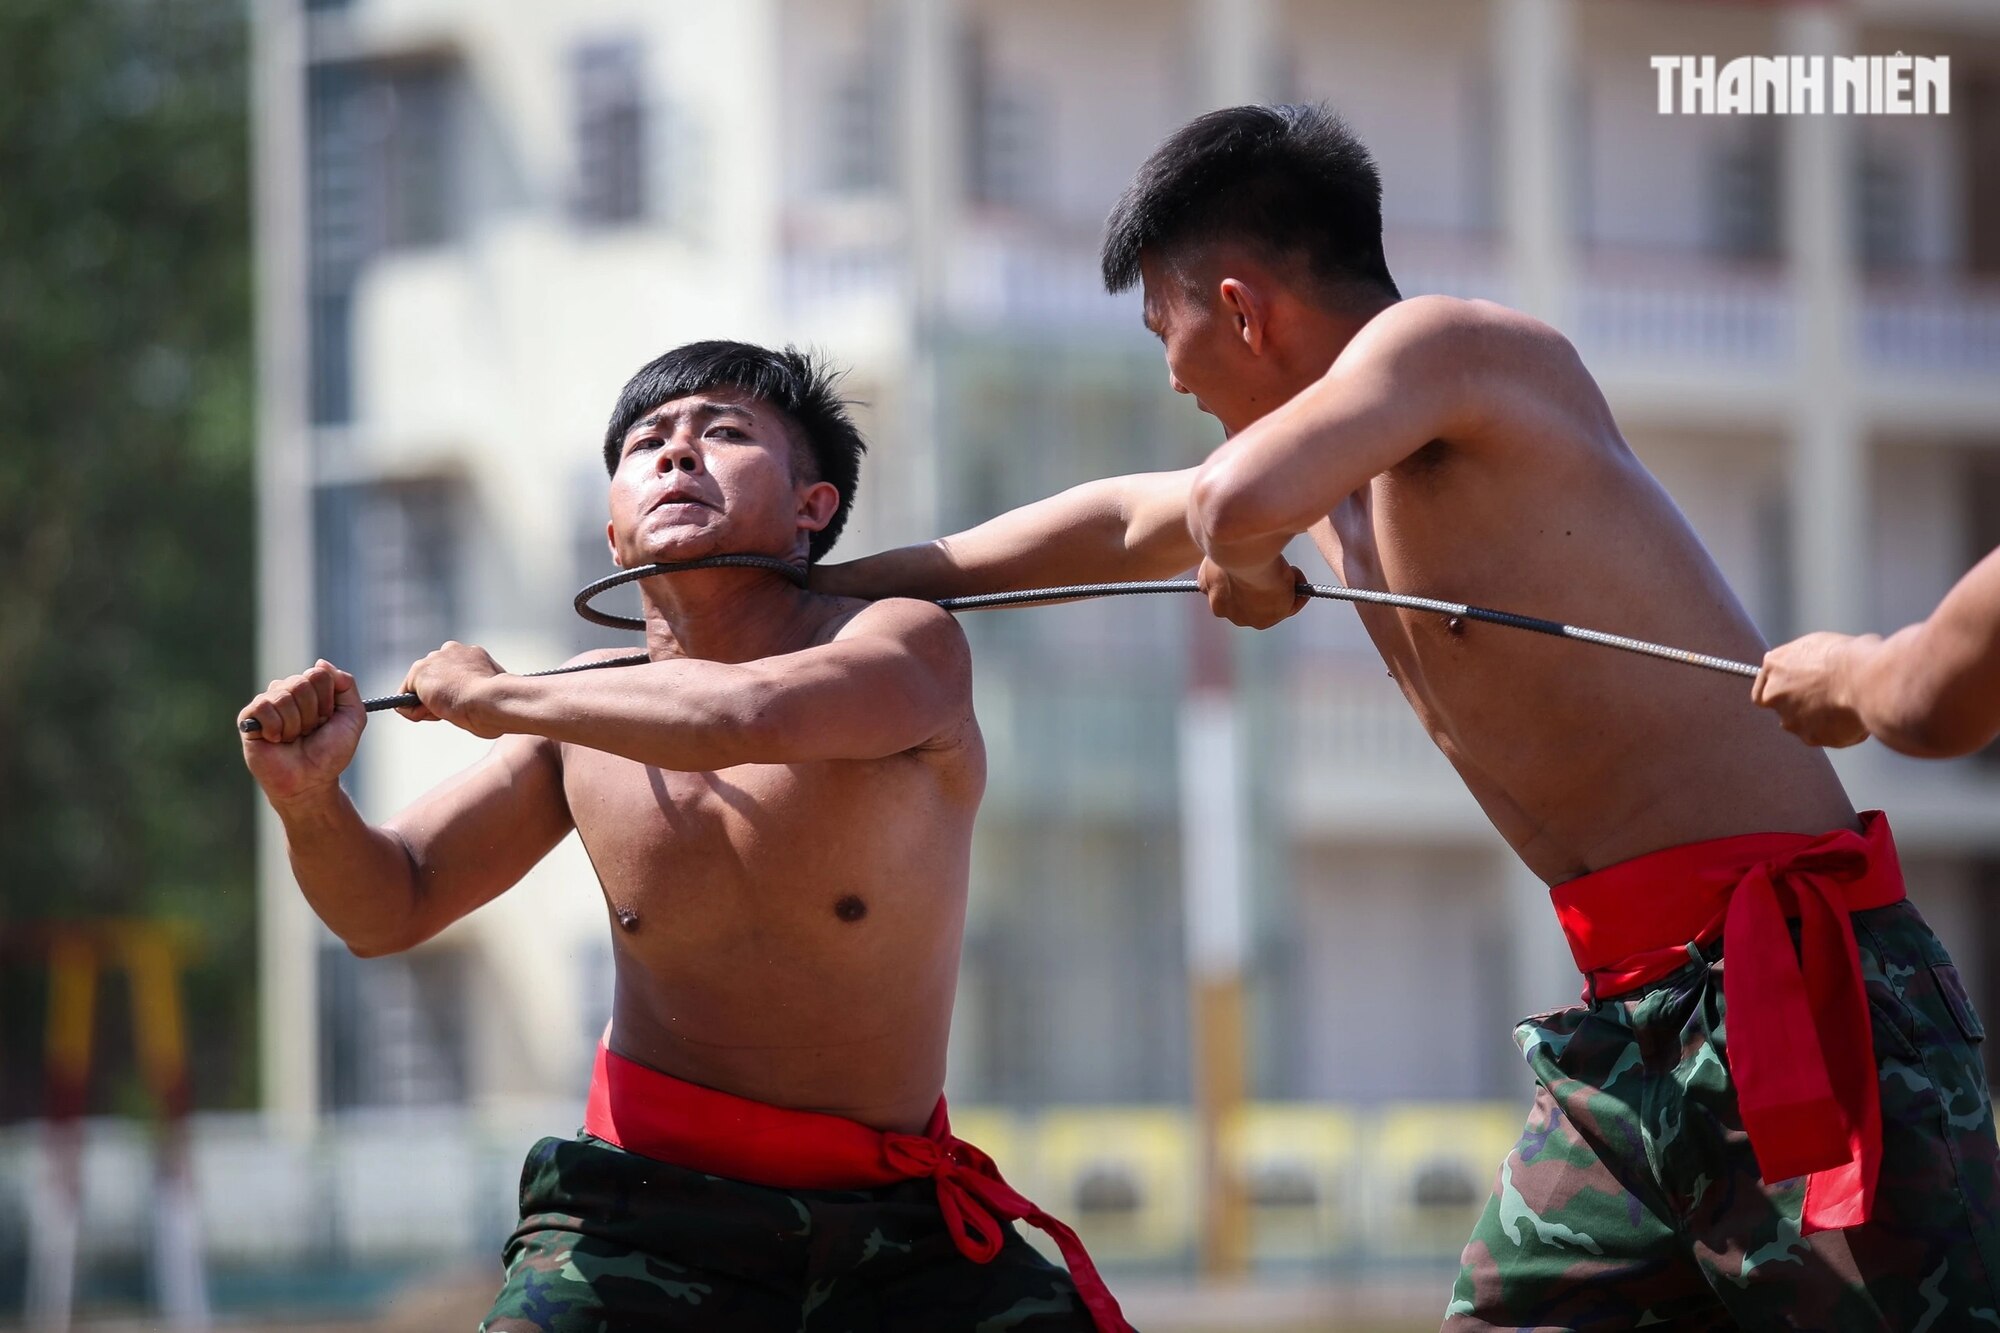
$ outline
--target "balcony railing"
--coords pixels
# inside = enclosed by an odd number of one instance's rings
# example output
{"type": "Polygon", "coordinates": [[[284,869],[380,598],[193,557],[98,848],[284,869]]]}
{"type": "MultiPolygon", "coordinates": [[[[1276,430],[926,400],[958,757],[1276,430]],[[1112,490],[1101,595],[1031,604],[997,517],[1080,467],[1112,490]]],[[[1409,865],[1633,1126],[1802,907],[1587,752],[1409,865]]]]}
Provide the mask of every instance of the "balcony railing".
{"type": "MultiPolygon", "coordinates": [[[[1593,251],[1580,257],[1566,327],[1588,359],[1671,369],[1747,373],[1776,380],[1791,373],[1797,349],[1797,303],[1783,265],[1641,251],[1593,251]]],[[[1137,330],[1136,300],[1103,292],[1095,248],[1084,239],[1026,236],[973,226],[952,244],[943,296],[946,313],[962,327],[1030,330],[1137,330]]],[[[1987,380],[2000,375],[2000,283],[1935,281],[1870,284],[1857,317],[1856,355],[1865,371],[1987,380]]],[[[907,252],[896,245],[845,239],[838,243],[797,242],[784,259],[783,290],[792,310],[861,299],[907,300],[912,292],[907,252]]],[[[1514,298],[1502,254],[1489,236],[1442,231],[1392,230],[1384,238],[1391,269],[1405,295],[1442,294],[1507,302],[1514,298]]]]}
{"type": "Polygon", "coordinates": [[[1611,253],[1589,256],[1581,266],[1576,290],[1574,338],[1588,355],[1780,371],[1789,367],[1794,347],[1793,305],[1782,271],[1774,265],[1749,265],[1696,256],[1678,257],[1611,253]]]}
{"type": "Polygon", "coordinates": [[[1972,284],[1912,283],[1870,285],[1864,298],[1860,320],[1860,353],[1869,367],[1928,375],[2000,376],[2000,283],[1986,281],[1972,284]]]}

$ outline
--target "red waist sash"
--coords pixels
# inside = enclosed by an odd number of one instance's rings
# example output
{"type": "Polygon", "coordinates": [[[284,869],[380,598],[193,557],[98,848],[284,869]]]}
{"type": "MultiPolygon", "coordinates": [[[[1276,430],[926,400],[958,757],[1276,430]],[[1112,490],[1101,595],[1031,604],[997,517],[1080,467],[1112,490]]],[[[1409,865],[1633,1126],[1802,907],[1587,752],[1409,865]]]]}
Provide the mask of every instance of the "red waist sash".
{"type": "Polygon", "coordinates": [[[1843,830],[1825,835],[1752,834],[1664,849],[1561,884],[1550,892],[1573,955],[1595,998],[1612,998],[1659,980],[1691,962],[1688,946],[1722,941],[1728,1060],[1745,1129],[1765,1182],[1808,1176],[1802,1229],[1806,1234],[1857,1225],[1870,1216],[1882,1157],[1879,1093],[1868,1006],[1850,913],[1897,903],[1907,896],[1889,826],[1881,811],[1862,815],[1863,832],[1843,830]],[[1802,933],[1795,953],[1787,920],[1799,919],[1802,933]]]}
{"type": "Polygon", "coordinates": [[[1048,1233],[1058,1246],[1081,1298],[1101,1333],[1131,1333],[1121,1311],[1074,1231],[1008,1186],[987,1154],[951,1134],[944,1099],[940,1099],[922,1135],[882,1132],[844,1117],[772,1106],[680,1080],[612,1052],[600,1042],[585,1117],[586,1133],[630,1151],[689,1169],[776,1189],[874,1189],[913,1179],[932,1178],[945,1222],[960,1252],[977,1264],[990,1262],[1003,1248],[1005,1221],[1024,1220],[1048,1233]]]}

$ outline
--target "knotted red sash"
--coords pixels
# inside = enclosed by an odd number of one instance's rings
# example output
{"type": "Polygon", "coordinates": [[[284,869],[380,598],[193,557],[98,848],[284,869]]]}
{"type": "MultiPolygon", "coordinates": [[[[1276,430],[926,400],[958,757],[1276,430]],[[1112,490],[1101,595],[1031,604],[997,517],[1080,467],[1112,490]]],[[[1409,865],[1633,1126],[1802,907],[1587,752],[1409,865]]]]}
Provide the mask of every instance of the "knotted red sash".
{"type": "Polygon", "coordinates": [[[1003,1248],[1005,1222],[1020,1219],[1047,1232],[1057,1244],[1081,1298],[1101,1333],[1131,1333],[1121,1311],[1074,1231],[1007,1185],[988,1155],[950,1133],[946,1104],[941,1097],[922,1135],[883,1132],[844,1117],[772,1106],[680,1080],[612,1052],[600,1042],[585,1117],[585,1132],[637,1154],[709,1174],[778,1189],[869,1189],[925,1177],[934,1181],[941,1213],[959,1251],[976,1263],[990,1262],[1003,1248]]]}
{"type": "Polygon", "coordinates": [[[1588,995],[1610,999],[1665,977],[1690,961],[1688,946],[1723,942],[1728,1064],[1736,1086],[1740,1115],[1765,1182],[1808,1176],[1802,1228],[1806,1234],[1858,1225],[1871,1214],[1882,1155],[1879,1092],[1867,1001],[1850,913],[1903,901],[1906,893],[1888,821],[1879,810],[1862,815],[1863,832],[1843,830],[1825,835],[1753,834],[1664,849],[1559,885],[1550,892],[1577,965],[1589,981],[1588,995]],[[1801,923],[1796,952],[1787,922],[1801,923]]]}

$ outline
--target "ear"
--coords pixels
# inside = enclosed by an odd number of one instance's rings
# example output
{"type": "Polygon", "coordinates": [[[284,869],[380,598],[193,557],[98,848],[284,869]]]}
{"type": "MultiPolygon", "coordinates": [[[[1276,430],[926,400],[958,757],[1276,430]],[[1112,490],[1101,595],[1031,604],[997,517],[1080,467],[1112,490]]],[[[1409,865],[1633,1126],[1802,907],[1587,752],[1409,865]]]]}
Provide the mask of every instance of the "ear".
{"type": "Polygon", "coordinates": [[[809,484],[797,493],[797,515],[800,529],[809,532],[820,532],[831,522],[840,504],[839,490],[831,483],[821,481],[809,484]]]}
{"type": "Polygon", "coordinates": [[[619,555],[616,538],[615,524],[611,521],[607,520],[605,531],[607,546],[613,565],[619,568],[623,568],[619,555]]]}
{"type": "Polygon", "coordinates": [[[1232,321],[1235,333],[1253,355],[1262,355],[1270,336],[1269,324],[1271,311],[1269,304],[1257,290],[1241,279],[1225,277],[1219,285],[1218,293],[1224,316],[1232,321]]]}

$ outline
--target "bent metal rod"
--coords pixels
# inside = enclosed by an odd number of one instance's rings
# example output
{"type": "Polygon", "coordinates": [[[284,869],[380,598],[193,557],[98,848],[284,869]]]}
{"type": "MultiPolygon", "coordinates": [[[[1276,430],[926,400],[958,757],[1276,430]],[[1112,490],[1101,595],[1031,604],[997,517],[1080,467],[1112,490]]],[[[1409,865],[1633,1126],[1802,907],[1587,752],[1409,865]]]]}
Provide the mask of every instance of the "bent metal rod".
{"type": "MultiPolygon", "coordinates": [[[[1335,585],[1300,583],[1297,592],[1311,598],[1386,606],[1482,622],[1581,642],[1750,679],[1759,674],[1757,665],[1550,620],[1445,600],[1335,585]]],[[[759,555],[721,555],[692,561],[643,565],[599,579],[578,592],[572,606],[582,618],[600,626],[637,631],[646,628],[642,619],[602,612],[590,604],[600,594],[625,583],[662,574],[712,567],[748,567],[778,572],[805,587],[805,571],[785,561],[759,555]]],[[[1095,597],[1200,592],[1194,579],[1082,584],[938,599],[937,605],[950,612],[992,609],[1095,597]]],[[[645,653],[634,654],[520,674],[542,676],[640,664],[652,659],[645,653]]],[[[417,706],[417,696],[404,693],[365,699],[363,707],[370,712],[417,706]]],[[[241,724],[245,733],[260,730],[254,718],[241,724]]]]}

